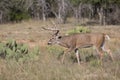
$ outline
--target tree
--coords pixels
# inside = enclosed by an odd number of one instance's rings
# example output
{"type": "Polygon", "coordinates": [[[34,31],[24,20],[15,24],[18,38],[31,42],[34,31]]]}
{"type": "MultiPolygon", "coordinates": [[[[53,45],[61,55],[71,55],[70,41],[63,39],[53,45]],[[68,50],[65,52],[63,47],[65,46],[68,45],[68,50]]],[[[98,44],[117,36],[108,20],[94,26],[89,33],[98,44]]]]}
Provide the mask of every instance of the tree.
{"type": "Polygon", "coordinates": [[[66,23],[68,17],[73,17],[80,23],[82,19],[86,18],[90,20],[90,22],[92,18],[93,19],[98,22],[102,25],[109,24],[116,24],[120,23],[120,9],[119,11],[120,5],[120,0],[0,0],[0,23],[11,22],[19,22],[23,20],[31,18],[32,19],[42,20],[46,21],[48,17],[49,18],[56,18],[59,24],[60,23],[66,23]]]}
{"type": "Polygon", "coordinates": [[[54,14],[57,19],[58,23],[65,23],[67,19],[69,8],[69,1],[67,0],[51,0],[51,4],[50,2],[51,9],[50,7],[52,13],[54,14]]]}

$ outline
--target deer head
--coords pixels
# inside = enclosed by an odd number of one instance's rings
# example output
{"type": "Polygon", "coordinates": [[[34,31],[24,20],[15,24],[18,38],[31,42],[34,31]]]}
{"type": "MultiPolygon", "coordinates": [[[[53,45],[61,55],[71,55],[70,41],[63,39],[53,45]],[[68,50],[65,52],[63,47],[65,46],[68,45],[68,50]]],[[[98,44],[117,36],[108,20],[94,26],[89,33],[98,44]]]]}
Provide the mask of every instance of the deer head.
{"type": "Polygon", "coordinates": [[[56,33],[52,34],[52,37],[49,39],[48,44],[49,45],[51,45],[58,44],[60,39],[61,39],[61,36],[59,34],[60,31],[58,29],[48,28],[43,27],[43,29],[53,31],[56,33]]]}
{"type": "Polygon", "coordinates": [[[62,37],[58,35],[59,31],[58,29],[55,34],[49,39],[48,44],[49,45],[59,44],[59,41],[61,38],[62,37]]]}

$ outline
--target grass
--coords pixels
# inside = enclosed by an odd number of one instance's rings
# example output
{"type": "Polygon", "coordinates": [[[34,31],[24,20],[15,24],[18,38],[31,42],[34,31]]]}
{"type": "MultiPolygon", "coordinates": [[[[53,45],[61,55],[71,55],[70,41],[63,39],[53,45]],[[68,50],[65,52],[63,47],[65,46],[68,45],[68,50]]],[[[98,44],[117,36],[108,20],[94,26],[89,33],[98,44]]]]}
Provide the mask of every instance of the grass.
{"type": "Polygon", "coordinates": [[[79,66],[76,64],[66,64],[68,65],[64,64],[64,65],[52,60],[48,62],[46,61],[41,62],[41,61],[37,60],[39,61],[33,61],[25,63],[19,63],[12,61],[6,62],[5,67],[3,67],[2,72],[0,76],[1,80],[97,80],[95,79],[100,80],[119,80],[120,78],[119,73],[120,73],[119,69],[119,65],[115,63],[107,63],[108,65],[96,67],[97,66],[92,66],[89,64],[83,64],[79,66]]]}
{"type": "Polygon", "coordinates": [[[91,32],[89,28],[88,30],[88,27],[78,26],[75,28],[67,31],[66,34],[69,35],[77,33],[90,33],[91,32]]]}
{"type": "MultiPolygon", "coordinates": [[[[120,45],[120,34],[119,36],[120,28],[117,26],[85,26],[88,27],[93,32],[104,32],[110,35],[111,39],[110,44],[109,44],[114,56],[115,60],[113,63],[109,58],[109,55],[104,55],[104,59],[102,64],[100,64],[99,60],[93,57],[91,57],[92,55],[92,53],[94,53],[93,56],[96,56],[97,55],[92,48],[84,49],[79,49],[81,57],[84,62],[79,65],[75,62],[72,62],[75,60],[71,59],[72,55],[74,59],[75,58],[75,54],[72,52],[71,54],[67,54],[65,58],[65,64],[62,64],[58,58],[57,58],[62,52],[65,49],[61,47],[56,45],[52,46],[47,46],[47,41],[49,40],[50,36],[49,34],[53,32],[41,30],[41,27],[47,24],[51,26],[52,26],[50,22],[34,21],[27,21],[29,22],[24,22],[16,24],[6,24],[0,25],[0,30],[1,34],[0,35],[1,39],[0,40],[1,42],[5,42],[7,40],[12,38],[21,43],[21,42],[29,45],[30,47],[31,45],[31,49],[34,49],[34,46],[32,45],[39,46],[40,53],[37,57],[37,59],[30,60],[25,62],[19,62],[12,60],[8,60],[0,59],[0,80],[120,80],[120,60],[119,62],[120,56],[120,49],[119,51],[120,45]],[[86,58],[88,58],[88,61],[86,61],[86,58]]],[[[68,24],[61,25],[59,24],[61,31],[62,35],[63,34],[67,31],[65,30],[70,30],[74,28],[77,25],[66,23],[68,24]]],[[[39,49],[35,48],[37,50],[34,50],[35,52],[39,49]]]]}

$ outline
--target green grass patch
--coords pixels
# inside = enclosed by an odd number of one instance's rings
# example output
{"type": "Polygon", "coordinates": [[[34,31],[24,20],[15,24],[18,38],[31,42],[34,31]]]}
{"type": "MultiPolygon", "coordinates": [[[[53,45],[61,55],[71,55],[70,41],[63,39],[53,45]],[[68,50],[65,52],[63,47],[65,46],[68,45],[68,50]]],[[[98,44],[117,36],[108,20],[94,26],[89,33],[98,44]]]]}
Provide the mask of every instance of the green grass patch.
{"type": "Polygon", "coordinates": [[[69,35],[77,33],[88,33],[92,31],[87,27],[79,26],[77,26],[77,27],[71,30],[69,30],[65,33],[69,35]]]}
{"type": "Polygon", "coordinates": [[[55,45],[51,45],[53,46],[47,46],[46,48],[49,54],[50,53],[51,53],[57,56],[59,56],[62,52],[63,54],[63,48],[59,46],[55,45]]]}
{"type": "Polygon", "coordinates": [[[103,63],[99,60],[93,59],[95,60],[91,60],[90,62],[90,66],[95,67],[100,67],[102,64],[103,63]]]}

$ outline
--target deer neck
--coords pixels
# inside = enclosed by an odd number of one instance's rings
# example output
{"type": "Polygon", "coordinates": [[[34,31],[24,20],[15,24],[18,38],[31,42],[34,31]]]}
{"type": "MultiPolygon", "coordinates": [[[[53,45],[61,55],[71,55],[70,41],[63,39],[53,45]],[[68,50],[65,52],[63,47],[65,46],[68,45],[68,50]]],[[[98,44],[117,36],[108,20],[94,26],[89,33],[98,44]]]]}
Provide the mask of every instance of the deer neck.
{"type": "Polygon", "coordinates": [[[62,38],[58,40],[57,44],[64,47],[69,48],[68,44],[64,38],[62,38]]]}

